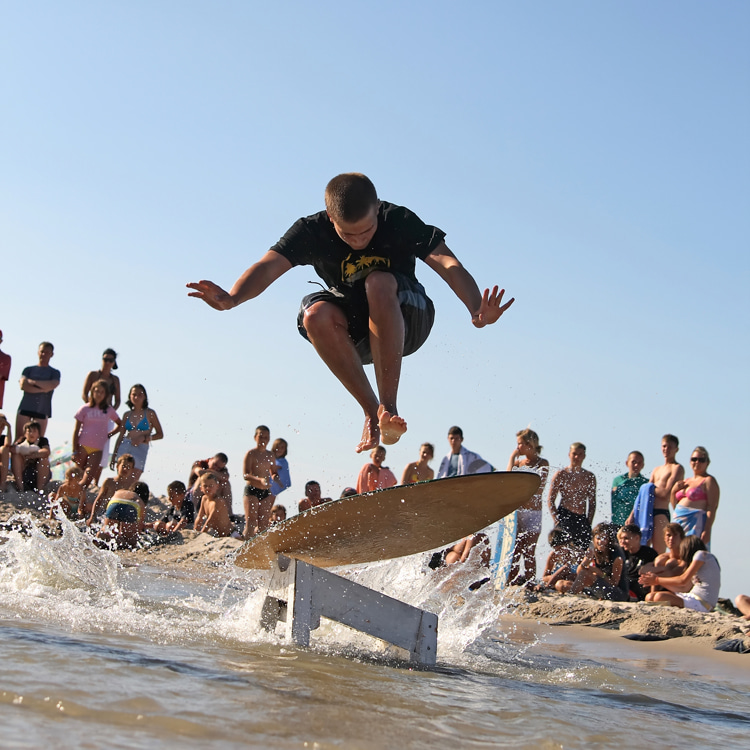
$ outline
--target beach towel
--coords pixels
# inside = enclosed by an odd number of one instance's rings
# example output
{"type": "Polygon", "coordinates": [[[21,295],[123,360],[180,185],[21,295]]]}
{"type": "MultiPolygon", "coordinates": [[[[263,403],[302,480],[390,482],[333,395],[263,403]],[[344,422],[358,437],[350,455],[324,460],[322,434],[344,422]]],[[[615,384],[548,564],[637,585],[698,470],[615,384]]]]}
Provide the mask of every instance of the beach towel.
{"type": "Polygon", "coordinates": [[[686,536],[694,535],[700,537],[705,528],[706,515],[706,511],[701,509],[689,508],[678,504],[674,509],[673,516],[675,522],[680,524],[685,531],[686,536]]]}
{"type": "Polygon", "coordinates": [[[633,509],[633,515],[635,523],[640,527],[642,536],[642,544],[647,545],[650,541],[653,534],[653,510],[655,494],[655,485],[650,482],[640,487],[633,509]]]}

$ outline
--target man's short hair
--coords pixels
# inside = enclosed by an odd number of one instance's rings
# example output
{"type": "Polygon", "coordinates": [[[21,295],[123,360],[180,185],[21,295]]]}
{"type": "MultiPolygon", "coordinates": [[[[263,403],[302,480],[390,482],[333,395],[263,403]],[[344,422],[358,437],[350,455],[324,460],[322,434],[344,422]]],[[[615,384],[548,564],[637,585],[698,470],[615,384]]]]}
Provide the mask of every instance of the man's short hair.
{"type": "Polygon", "coordinates": [[[258,433],[257,432],[262,430],[268,432],[270,436],[270,430],[268,426],[261,424],[256,427],[254,435],[258,433]]]}
{"type": "Polygon", "coordinates": [[[40,343],[39,348],[39,349],[44,348],[50,348],[54,354],[54,346],[51,342],[45,341],[44,341],[40,343]]]}
{"type": "Polygon", "coordinates": [[[628,457],[632,455],[636,455],[636,456],[640,457],[641,460],[645,462],[645,460],[644,456],[641,451],[636,450],[629,452],[628,457]]]}
{"type": "Polygon", "coordinates": [[[449,436],[454,435],[456,435],[462,438],[463,438],[463,434],[462,429],[458,426],[453,425],[449,430],[448,433],[449,436]]]}
{"type": "Polygon", "coordinates": [[[571,450],[582,450],[585,454],[586,450],[586,446],[583,443],[579,442],[573,442],[570,447],[571,450]]]}
{"type": "Polygon", "coordinates": [[[314,480],[309,480],[305,485],[305,494],[307,494],[308,490],[312,485],[316,485],[320,488],[320,485],[318,481],[314,480]]]}
{"type": "Polygon", "coordinates": [[[168,491],[171,491],[175,493],[180,493],[184,494],[186,491],[186,486],[182,481],[178,480],[173,480],[167,487],[168,491]]]}
{"type": "Polygon", "coordinates": [[[222,452],[218,452],[214,457],[214,458],[218,458],[220,460],[225,464],[229,463],[228,462],[228,458],[226,454],[222,452]]]}
{"type": "Polygon", "coordinates": [[[679,440],[675,435],[671,434],[666,434],[662,436],[662,440],[664,441],[665,440],[672,443],[677,447],[679,448],[679,440]]]}
{"type": "Polygon", "coordinates": [[[328,214],[333,222],[356,222],[364,218],[372,208],[378,206],[378,199],[375,187],[371,180],[362,173],[342,173],[332,179],[325,188],[325,203],[328,214]]]}
{"type": "Polygon", "coordinates": [[[642,536],[642,532],[640,527],[636,524],[632,523],[630,524],[626,524],[621,527],[620,531],[624,531],[632,535],[637,536],[642,536]]]}

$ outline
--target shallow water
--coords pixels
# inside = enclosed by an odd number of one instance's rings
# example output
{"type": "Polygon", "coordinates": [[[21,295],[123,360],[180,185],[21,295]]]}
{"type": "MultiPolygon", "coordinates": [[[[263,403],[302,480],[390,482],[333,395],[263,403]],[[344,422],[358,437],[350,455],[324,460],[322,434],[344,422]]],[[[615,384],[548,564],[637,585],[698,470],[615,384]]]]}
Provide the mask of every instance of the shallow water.
{"type": "Polygon", "coordinates": [[[0,547],[0,715],[3,748],[37,748],[45,744],[60,748],[229,747],[327,748],[440,747],[447,742],[465,747],[619,747],[630,742],[658,747],[702,745],[745,748],[750,727],[750,669],[717,674],[708,660],[691,664],[659,650],[659,644],[625,644],[612,653],[596,637],[570,642],[561,629],[516,622],[503,614],[503,604],[486,585],[473,594],[466,588],[473,578],[464,568],[425,573],[422,556],[346,570],[346,576],[441,615],[437,668],[413,669],[400,650],[325,620],[307,650],[294,647],[256,627],[264,590],[264,576],[222,564],[202,571],[121,566],[116,555],[94,548],[87,537],[68,525],[62,539],[52,541],[36,531],[26,537],[12,531],[0,547]]]}

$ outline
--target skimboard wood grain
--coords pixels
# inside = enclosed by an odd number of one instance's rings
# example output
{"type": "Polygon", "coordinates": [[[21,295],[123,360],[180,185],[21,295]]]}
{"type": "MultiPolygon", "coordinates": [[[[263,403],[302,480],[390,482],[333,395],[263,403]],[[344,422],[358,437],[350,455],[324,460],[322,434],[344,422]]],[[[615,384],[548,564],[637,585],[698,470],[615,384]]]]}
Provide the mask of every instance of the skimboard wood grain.
{"type": "Polygon", "coordinates": [[[540,485],[539,475],[528,472],[497,472],[448,478],[395,487],[336,500],[296,515],[246,542],[235,557],[235,565],[246,568],[268,568],[280,553],[323,567],[360,564],[420,553],[446,545],[496,522],[528,501],[540,485]]]}

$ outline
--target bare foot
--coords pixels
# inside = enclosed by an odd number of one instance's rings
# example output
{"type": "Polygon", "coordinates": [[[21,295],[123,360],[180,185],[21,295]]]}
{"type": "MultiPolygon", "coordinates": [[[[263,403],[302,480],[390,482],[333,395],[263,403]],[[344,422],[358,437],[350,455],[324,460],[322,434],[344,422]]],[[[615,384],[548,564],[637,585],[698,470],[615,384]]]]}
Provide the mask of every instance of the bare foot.
{"type": "Polygon", "coordinates": [[[378,420],[382,442],[387,445],[395,444],[407,430],[407,423],[403,418],[395,414],[386,411],[384,406],[380,405],[378,412],[378,420]]]}
{"type": "Polygon", "coordinates": [[[356,448],[356,452],[359,453],[366,451],[371,450],[379,445],[380,437],[380,429],[377,423],[373,417],[367,417],[364,424],[362,438],[356,448]]]}

